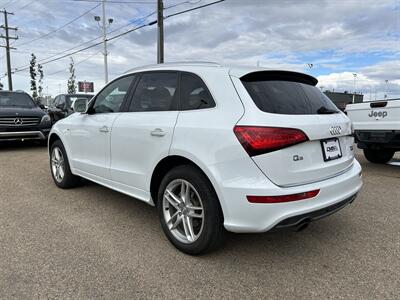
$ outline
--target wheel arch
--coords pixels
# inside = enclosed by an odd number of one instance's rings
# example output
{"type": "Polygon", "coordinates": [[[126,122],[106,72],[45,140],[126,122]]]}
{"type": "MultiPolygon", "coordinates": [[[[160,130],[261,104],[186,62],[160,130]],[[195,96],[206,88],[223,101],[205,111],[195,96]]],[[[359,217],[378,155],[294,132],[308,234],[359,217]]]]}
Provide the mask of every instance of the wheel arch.
{"type": "Polygon", "coordinates": [[[203,169],[199,164],[188,158],[180,155],[172,155],[165,157],[161,160],[157,164],[153,171],[150,182],[150,189],[151,197],[156,205],[157,199],[158,188],[162,180],[169,170],[175,167],[183,165],[189,165],[194,167],[202,173],[209,182],[212,187],[218,198],[222,213],[224,210],[221,201],[220,195],[213,181],[214,181],[212,175],[208,172],[203,169]]]}
{"type": "Polygon", "coordinates": [[[55,141],[60,140],[62,141],[60,137],[57,133],[52,133],[49,135],[48,142],[48,151],[50,155],[51,147],[52,145],[55,141]]]}
{"type": "MultiPolygon", "coordinates": [[[[68,144],[65,143],[64,139],[60,133],[56,132],[52,132],[49,134],[48,143],[48,151],[50,156],[51,146],[55,141],[59,140],[61,141],[68,156],[70,159],[70,153],[69,149],[68,144]]],[[[70,166],[72,162],[70,160],[70,166]]]]}

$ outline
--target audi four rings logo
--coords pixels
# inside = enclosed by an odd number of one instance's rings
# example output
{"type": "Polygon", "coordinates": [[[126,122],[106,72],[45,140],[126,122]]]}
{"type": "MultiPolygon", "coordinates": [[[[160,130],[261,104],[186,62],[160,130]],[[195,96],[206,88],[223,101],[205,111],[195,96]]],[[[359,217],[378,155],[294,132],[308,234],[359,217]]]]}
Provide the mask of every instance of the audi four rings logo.
{"type": "Polygon", "coordinates": [[[23,120],[20,118],[15,118],[14,120],[14,124],[17,125],[22,125],[23,124],[23,120]]]}
{"type": "Polygon", "coordinates": [[[341,134],[342,130],[341,126],[332,126],[330,129],[331,136],[332,135],[337,135],[341,134]]]}

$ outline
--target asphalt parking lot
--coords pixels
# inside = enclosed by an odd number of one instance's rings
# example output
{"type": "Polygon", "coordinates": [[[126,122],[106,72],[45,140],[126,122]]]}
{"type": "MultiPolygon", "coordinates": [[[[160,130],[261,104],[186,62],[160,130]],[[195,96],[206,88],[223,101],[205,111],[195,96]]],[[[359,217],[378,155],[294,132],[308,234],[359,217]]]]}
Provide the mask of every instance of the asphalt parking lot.
{"type": "Polygon", "coordinates": [[[0,146],[0,298],[164,298],[222,298],[231,299],[264,298],[309,298],[400,299],[400,155],[392,165],[372,165],[357,155],[363,167],[364,188],[354,203],[337,214],[313,224],[303,232],[284,231],[262,234],[230,234],[225,246],[218,251],[202,257],[191,257],[178,252],[165,238],[158,221],[155,209],[124,195],[91,183],[72,190],[60,190],[54,185],[50,176],[46,148],[33,145],[9,144],[0,146]]]}

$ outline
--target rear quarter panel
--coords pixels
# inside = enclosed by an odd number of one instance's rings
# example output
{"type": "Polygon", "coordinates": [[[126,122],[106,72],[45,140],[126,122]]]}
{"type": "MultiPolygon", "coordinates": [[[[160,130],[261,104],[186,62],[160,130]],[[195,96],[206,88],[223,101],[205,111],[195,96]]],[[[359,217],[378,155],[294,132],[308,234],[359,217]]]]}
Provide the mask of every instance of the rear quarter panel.
{"type": "Polygon", "coordinates": [[[257,169],[245,152],[234,134],[233,129],[235,125],[244,113],[244,108],[237,94],[226,70],[214,70],[211,72],[192,72],[203,79],[213,97],[216,104],[215,108],[184,111],[179,113],[170,150],[170,155],[179,155],[191,160],[201,168],[208,177],[215,189],[220,200],[224,212],[228,209],[223,198],[223,194],[220,187],[222,181],[228,181],[241,176],[240,171],[240,163],[257,169]],[[227,170],[234,167],[236,171],[227,170]]]}

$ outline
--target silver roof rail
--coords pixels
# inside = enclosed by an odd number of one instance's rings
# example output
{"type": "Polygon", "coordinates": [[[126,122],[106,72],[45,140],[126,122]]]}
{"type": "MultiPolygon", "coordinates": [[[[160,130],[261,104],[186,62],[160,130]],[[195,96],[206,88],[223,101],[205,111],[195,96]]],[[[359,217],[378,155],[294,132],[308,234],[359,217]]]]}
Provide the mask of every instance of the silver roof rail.
{"type": "Polygon", "coordinates": [[[221,67],[221,64],[215,62],[203,61],[180,61],[176,62],[169,62],[161,64],[151,64],[133,68],[126,71],[121,74],[124,74],[129,73],[134,71],[137,70],[143,69],[160,67],[167,66],[171,66],[176,65],[174,66],[189,65],[206,66],[210,66],[221,67]]]}

